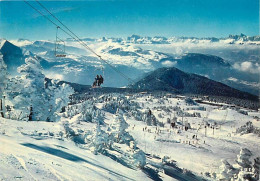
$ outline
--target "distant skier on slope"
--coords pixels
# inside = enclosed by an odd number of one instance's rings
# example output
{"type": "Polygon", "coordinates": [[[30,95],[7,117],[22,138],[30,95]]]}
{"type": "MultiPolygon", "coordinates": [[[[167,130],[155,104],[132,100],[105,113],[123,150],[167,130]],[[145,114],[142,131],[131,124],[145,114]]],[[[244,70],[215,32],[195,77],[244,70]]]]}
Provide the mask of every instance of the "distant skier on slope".
{"type": "Polygon", "coordinates": [[[148,116],[151,116],[152,114],[151,110],[149,108],[148,112],[148,116]]]}

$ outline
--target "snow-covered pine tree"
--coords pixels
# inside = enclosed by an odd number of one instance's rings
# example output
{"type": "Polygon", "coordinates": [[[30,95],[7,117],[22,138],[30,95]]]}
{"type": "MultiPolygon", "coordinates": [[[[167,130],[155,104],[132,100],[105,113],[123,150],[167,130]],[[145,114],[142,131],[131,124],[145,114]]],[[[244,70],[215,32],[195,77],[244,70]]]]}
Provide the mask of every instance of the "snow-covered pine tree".
{"type": "Polygon", "coordinates": [[[260,178],[260,157],[256,157],[258,158],[254,159],[254,166],[253,164],[254,172],[254,176],[255,180],[259,180],[260,178]]]}
{"type": "Polygon", "coordinates": [[[58,121],[60,117],[60,116],[57,114],[61,112],[62,108],[63,107],[67,106],[69,102],[70,101],[69,96],[73,94],[74,92],[73,88],[71,87],[67,84],[63,83],[62,85],[58,86],[58,82],[57,80],[53,80],[51,81],[52,85],[47,87],[45,90],[46,91],[46,95],[48,102],[46,103],[49,109],[48,112],[47,121],[58,121]]]}
{"type": "Polygon", "coordinates": [[[67,121],[63,122],[60,124],[63,126],[64,130],[64,134],[66,138],[70,138],[71,139],[76,136],[77,136],[75,132],[70,126],[69,122],[67,121]]]}
{"type": "Polygon", "coordinates": [[[11,101],[16,112],[17,112],[18,109],[20,112],[18,119],[27,120],[45,120],[47,119],[46,114],[47,111],[48,113],[48,108],[45,104],[46,96],[45,98],[44,82],[45,77],[43,73],[42,74],[42,69],[38,60],[34,57],[29,57],[25,59],[25,64],[19,67],[18,67],[17,71],[21,74],[21,77],[17,77],[18,83],[16,81],[16,87],[17,97],[16,95],[12,101],[11,101]]]}
{"type": "Polygon", "coordinates": [[[18,68],[18,72],[22,75],[11,79],[8,83],[6,92],[7,96],[7,105],[12,107],[12,112],[8,113],[11,119],[25,120],[29,120],[33,121],[37,120],[48,121],[57,121],[59,117],[57,115],[61,110],[62,107],[67,105],[69,101],[69,95],[73,94],[73,89],[69,85],[65,84],[59,85],[54,82],[51,86],[45,87],[45,76],[42,72],[42,68],[37,58],[30,56],[25,59],[25,64],[19,67],[18,68]]]}
{"type": "Polygon", "coordinates": [[[220,167],[219,173],[217,173],[217,176],[216,174],[218,180],[231,180],[231,179],[234,175],[238,173],[239,170],[236,170],[233,166],[229,164],[227,160],[221,160],[222,164],[220,167]]]}
{"type": "Polygon", "coordinates": [[[129,156],[131,159],[131,165],[132,165],[139,168],[143,168],[146,164],[146,157],[144,152],[136,146],[137,144],[134,140],[130,141],[130,145],[129,146],[131,150],[130,154],[128,151],[129,156]],[[131,153],[132,151],[132,155],[131,153]]]}
{"type": "Polygon", "coordinates": [[[154,116],[150,110],[148,110],[144,113],[143,117],[143,121],[146,122],[147,125],[151,126],[152,125],[157,126],[158,121],[155,116],[154,116]]]}
{"type": "Polygon", "coordinates": [[[4,117],[5,110],[4,99],[4,92],[6,87],[7,73],[7,68],[6,63],[5,65],[3,58],[3,56],[0,52],[0,117],[4,117]]]}
{"type": "Polygon", "coordinates": [[[236,161],[238,165],[239,165],[241,169],[246,168],[252,168],[250,158],[252,155],[251,151],[246,148],[242,148],[240,151],[240,153],[241,154],[237,155],[237,159],[236,161]]]}
{"type": "MultiPolygon", "coordinates": [[[[10,119],[16,119],[21,120],[22,118],[26,113],[27,116],[29,113],[28,109],[21,110],[21,106],[17,105],[18,103],[22,101],[23,97],[17,97],[20,93],[23,86],[22,82],[20,78],[20,77],[17,76],[9,79],[6,85],[5,94],[5,105],[6,109],[5,116],[9,118],[10,119]],[[24,113],[23,115],[21,114],[24,113]],[[14,106],[15,104],[15,108],[14,106]]],[[[28,115],[27,117],[26,115],[27,119],[25,120],[28,120],[28,115]]]]}
{"type": "Polygon", "coordinates": [[[102,113],[100,109],[96,109],[93,113],[93,118],[92,122],[96,122],[98,124],[103,125],[104,123],[104,113],[102,113]]]}
{"type": "Polygon", "coordinates": [[[132,154],[133,161],[132,159],[132,164],[139,168],[143,168],[146,164],[146,158],[145,154],[142,150],[138,149],[138,151],[137,149],[133,155],[132,154]]]}
{"type": "Polygon", "coordinates": [[[238,174],[236,180],[237,181],[254,181],[254,174],[251,169],[249,172],[248,170],[241,170],[238,174]]]}
{"type": "Polygon", "coordinates": [[[92,115],[91,113],[94,106],[94,102],[89,100],[86,100],[86,101],[76,104],[70,105],[65,108],[65,113],[63,115],[64,117],[71,118],[76,115],[81,114],[78,117],[78,121],[85,121],[90,122],[92,119],[92,115]]]}
{"type": "Polygon", "coordinates": [[[242,148],[239,155],[237,155],[237,159],[236,161],[238,165],[239,172],[238,175],[238,179],[239,181],[246,180],[253,180],[253,175],[254,173],[252,171],[252,161],[251,163],[250,159],[252,155],[251,151],[246,148],[242,148]]]}
{"type": "Polygon", "coordinates": [[[133,138],[126,130],[129,126],[126,122],[123,116],[123,111],[119,109],[117,109],[115,117],[113,123],[110,125],[111,129],[111,134],[113,137],[113,141],[119,143],[127,143],[125,144],[130,145],[130,141],[134,139],[133,138]]]}
{"type": "Polygon", "coordinates": [[[253,133],[255,128],[254,127],[251,121],[247,121],[249,122],[246,122],[246,124],[236,129],[236,132],[241,134],[242,136],[242,134],[253,133]]]}
{"type": "Polygon", "coordinates": [[[85,142],[90,142],[89,146],[91,150],[94,154],[101,153],[102,153],[103,150],[109,147],[109,143],[108,136],[100,127],[100,124],[97,123],[93,130],[93,134],[90,136],[86,138],[85,142]]]}

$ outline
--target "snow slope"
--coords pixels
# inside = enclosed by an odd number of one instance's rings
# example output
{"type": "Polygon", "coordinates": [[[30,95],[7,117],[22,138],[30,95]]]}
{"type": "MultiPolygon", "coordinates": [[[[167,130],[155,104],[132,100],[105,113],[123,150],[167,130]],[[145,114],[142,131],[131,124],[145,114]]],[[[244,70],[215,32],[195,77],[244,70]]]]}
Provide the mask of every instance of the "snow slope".
{"type": "Polygon", "coordinates": [[[35,122],[23,122],[0,118],[1,129],[0,142],[0,164],[0,176],[1,180],[15,180],[19,179],[24,180],[136,180],[149,179],[144,173],[139,170],[134,170],[126,167],[107,157],[100,155],[95,155],[88,150],[79,148],[72,141],[62,141],[58,135],[58,134],[62,129],[59,123],[35,122]]]}
{"type": "Polygon", "coordinates": [[[259,130],[259,125],[260,112],[219,103],[214,105],[209,104],[212,102],[196,103],[191,98],[163,93],[156,93],[152,94],[140,93],[131,94],[125,93],[110,93],[106,94],[91,92],[81,95],[76,95],[72,98],[74,103],[66,107],[65,112],[61,113],[62,119],[58,122],[26,122],[0,118],[0,179],[5,180],[14,180],[18,179],[27,180],[150,180],[217,180],[216,175],[219,171],[220,160],[225,159],[233,165],[241,148],[247,148],[252,152],[251,161],[260,155],[260,146],[259,133],[241,133],[236,130],[250,121],[255,128],[259,130]],[[122,142],[114,142],[112,148],[104,147],[105,152],[94,154],[86,139],[93,134],[93,130],[96,126],[98,121],[103,124],[100,127],[103,132],[103,136],[111,132],[116,118],[124,119],[129,126],[123,136],[132,137],[137,147],[145,153],[146,165],[142,169],[133,167],[132,147],[122,142]],[[155,121],[149,122],[149,108],[155,121]],[[173,122],[177,123],[173,129],[169,124],[173,122]],[[189,125],[189,129],[185,132],[184,127],[189,125]],[[122,110],[119,117],[117,109],[122,110]]]}

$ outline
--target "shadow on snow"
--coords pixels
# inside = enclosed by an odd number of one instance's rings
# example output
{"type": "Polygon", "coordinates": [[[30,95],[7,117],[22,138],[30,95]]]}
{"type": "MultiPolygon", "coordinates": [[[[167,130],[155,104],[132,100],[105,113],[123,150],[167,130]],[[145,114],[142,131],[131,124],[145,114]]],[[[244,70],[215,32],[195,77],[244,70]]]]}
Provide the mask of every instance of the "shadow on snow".
{"type": "Polygon", "coordinates": [[[33,149],[47,153],[64,159],[75,162],[84,162],[92,165],[99,168],[103,169],[116,176],[126,178],[124,179],[135,180],[121,174],[115,172],[111,170],[100,165],[98,165],[82,158],[72,154],[65,152],[61,150],[45,146],[39,146],[34,144],[28,143],[24,143],[20,145],[22,145],[33,149]]]}

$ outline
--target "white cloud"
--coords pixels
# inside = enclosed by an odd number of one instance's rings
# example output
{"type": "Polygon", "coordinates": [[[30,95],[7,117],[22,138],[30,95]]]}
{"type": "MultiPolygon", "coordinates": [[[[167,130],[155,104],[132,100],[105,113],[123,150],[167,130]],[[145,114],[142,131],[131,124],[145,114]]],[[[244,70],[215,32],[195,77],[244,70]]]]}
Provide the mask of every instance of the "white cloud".
{"type": "Polygon", "coordinates": [[[62,78],[64,78],[62,74],[61,74],[50,72],[46,73],[45,71],[46,78],[47,76],[48,78],[58,80],[56,79],[61,80],[65,80],[62,78]]]}
{"type": "Polygon", "coordinates": [[[165,61],[161,64],[164,66],[168,67],[172,67],[176,65],[177,63],[177,61],[171,62],[173,61],[165,61]]]}
{"type": "Polygon", "coordinates": [[[229,77],[227,80],[231,81],[236,82],[239,80],[233,77],[229,77]]]}
{"type": "Polygon", "coordinates": [[[248,72],[256,74],[259,74],[260,72],[260,65],[257,63],[253,63],[248,61],[244,61],[246,62],[243,62],[239,64],[240,63],[236,63],[232,66],[236,69],[244,72],[248,72]]]}

